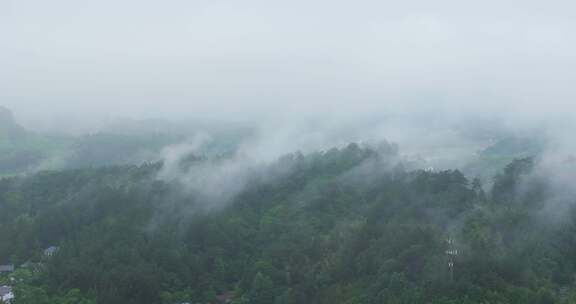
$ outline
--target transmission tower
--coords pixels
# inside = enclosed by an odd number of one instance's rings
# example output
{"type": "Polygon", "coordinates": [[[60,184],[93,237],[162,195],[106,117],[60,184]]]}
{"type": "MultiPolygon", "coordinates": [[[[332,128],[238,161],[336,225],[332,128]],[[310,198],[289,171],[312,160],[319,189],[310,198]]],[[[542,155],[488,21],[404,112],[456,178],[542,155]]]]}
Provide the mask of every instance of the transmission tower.
{"type": "Polygon", "coordinates": [[[455,261],[459,253],[457,248],[456,250],[456,248],[454,239],[450,236],[447,240],[447,248],[446,252],[448,263],[448,267],[451,283],[454,279],[454,275],[455,261]]]}

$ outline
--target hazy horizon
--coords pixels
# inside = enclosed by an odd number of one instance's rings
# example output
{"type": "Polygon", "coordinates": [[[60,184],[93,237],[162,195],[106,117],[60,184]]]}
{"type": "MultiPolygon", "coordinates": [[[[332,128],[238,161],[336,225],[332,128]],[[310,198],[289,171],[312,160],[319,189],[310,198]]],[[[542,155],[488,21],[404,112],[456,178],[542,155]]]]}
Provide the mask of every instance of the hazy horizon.
{"type": "Polygon", "coordinates": [[[558,117],[572,116],[575,93],[571,87],[576,77],[576,38],[570,33],[576,26],[576,5],[567,1],[553,1],[544,7],[538,1],[486,1],[479,3],[409,1],[401,3],[362,1],[352,4],[342,1],[293,1],[275,4],[257,0],[244,2],[220,1],[101,1],[85,3],[71,1],[7,0],[0,7],[0,104],[9,107],[24,121],[58,122],[75,118],[76,123],[121,117],[182,119],[204,117],[222,120],[252,121],[300,117],[347,119],[396,113],[425,112],[450,116],[497,116],[554,121],[558,117]]]}

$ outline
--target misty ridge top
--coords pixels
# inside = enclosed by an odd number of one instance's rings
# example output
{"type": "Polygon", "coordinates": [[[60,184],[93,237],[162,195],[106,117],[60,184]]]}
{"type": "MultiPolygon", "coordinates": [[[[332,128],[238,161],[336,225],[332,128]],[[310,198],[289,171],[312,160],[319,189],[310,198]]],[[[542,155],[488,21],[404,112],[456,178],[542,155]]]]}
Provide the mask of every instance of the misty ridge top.
{"type": "MultiPolygon", "coordinates": [[[[518,135],[493,120],[474,119],[466,124],[462,122],[455,124],[428,117],[396,116],[374,117],[368,120],[327,123],[314,119],[300,121],[301,125],[290,121],[261,125],[200,121],[175,121],[156,119],[114,119],[100,125],[96,131],[77,135],[47,134],[26,131],[15,122],[9,109],[2,108],[2,121],[5,129],[12,135],[0,145],[0,176],[37,172],[41,170],[59,170],[164,161],[175,153],[188,153],[194,157],[200,156],[205,160],[219,161],[230,166],[241,163],[240,158],[249,159],[250,166],[259,161],[265,162],[275,160],[295,151],[326,153],[333,147],[343,148],[350,143],[364,143],[375,148],[379,142],[394,143],[395,153],[413,168],[460,169],[469,177],[479,176],[486,181],[513,159],[534,156],[542,153],[546,144],[539,133],[525,132],[518,135]]],[[[181,166],[189,166],[182,161],[181,166]]],[[[247,164],[241,164],[235,170],[247,164]]]]}

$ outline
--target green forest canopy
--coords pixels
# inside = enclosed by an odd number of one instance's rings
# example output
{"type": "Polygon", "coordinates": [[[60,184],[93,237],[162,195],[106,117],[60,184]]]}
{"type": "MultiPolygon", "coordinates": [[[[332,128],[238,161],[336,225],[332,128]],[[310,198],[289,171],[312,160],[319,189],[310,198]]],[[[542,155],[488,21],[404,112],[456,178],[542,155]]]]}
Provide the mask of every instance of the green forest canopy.
{"type": "MultiPolygon", "coordinates": [[[[21,265],[15,275],[23,278],[17,287],[15,304],[28,303],[215,303],[231,298],[233,303],[571,303],[576,300],[574,284],[576,253],[576,223],[570,214],[560,221],[551,221],[544,214],[549,188],[544,178],[528,178],[535,162],[529,158],[513,161],[495,178],[493,188],[485,189],[478,180],[469,180],[457,170],[438,171],[408,170],[395,161],[395,149],[373,149],[352,144],[343,148],[304,155],[297,153],[288,155],[269,165],[266,172],[276,172],[276,178],[256,177],[229,203],[218,209],[211,208],[179,184],[156,179],[162,163],[43,172],[26,177],[0,179],[0,264],[21,265]],[[446,250],[458,249],[451,279],[446,250]],[[42,255],[42,249],[59,245],[59,251],[50,259],[42,255]],[[453,248],[448,245],[448,239],[454,239],[453,248]]],[[[203,161],[200,157],[189,161],[203,161]]]]}

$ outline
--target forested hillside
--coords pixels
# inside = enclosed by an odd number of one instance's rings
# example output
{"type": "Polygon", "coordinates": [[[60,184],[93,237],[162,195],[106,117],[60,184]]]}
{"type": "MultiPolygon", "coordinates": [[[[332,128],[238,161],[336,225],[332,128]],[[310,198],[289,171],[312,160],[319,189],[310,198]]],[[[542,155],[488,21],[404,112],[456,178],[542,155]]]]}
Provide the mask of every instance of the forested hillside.
{"type": "MultiPolygon", "coordinates": [[[[396,159],[393,148],[373,149],[352,144],[344,148],[309,154],[289,154],[252,175],[247,186],[231,200],[214,206],[178,182],[158,179],[163,163],[47,172],[27,177],[4,178],[0,182],[0,264],[17,264],[16,304],[69,303],[137,304],[156,303],[219,303],[231,299],[234,303],[575,303],[574,287],[576,240],[576,223],[570,215],[555,222],[545,215],[548,184],[541,178],[528,178],[534,164],[532,158],[513,161],[495,180],[493,189],[484,189],[478,180],[469,180],[458,171],[408,171],[396,159]],[[41,251],[53,245],[60,249],[49,258],[41,251]]],[[[193,163],[219,161],[200,157],[188,157],[179,164],[185,168],[193,163]]]]}

